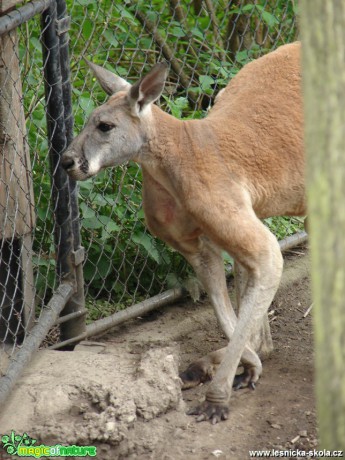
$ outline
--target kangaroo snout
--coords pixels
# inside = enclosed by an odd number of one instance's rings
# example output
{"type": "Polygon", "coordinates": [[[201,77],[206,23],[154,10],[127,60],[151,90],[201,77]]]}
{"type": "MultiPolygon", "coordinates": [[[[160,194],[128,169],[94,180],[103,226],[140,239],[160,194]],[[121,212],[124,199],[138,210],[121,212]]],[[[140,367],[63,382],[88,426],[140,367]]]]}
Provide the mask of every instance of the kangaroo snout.
{"type": "Polygon", "coordinates": [[[67,172],[72,169],[75,165],[75,161],[73,157],[67,152],[65,152],[62,157],[61,161],[61,165],[63,169],[67,172]]]}
{"type": "Polygon", "coordinates": [[[65,170],[72,179],[77,180],[81,180],[81,181],[85,180],[90,176],[89,172],[88,163],[86,159],[78,155],[74,149],[70,147],[63,154],[61,158],[60,166],[65,170]]]}

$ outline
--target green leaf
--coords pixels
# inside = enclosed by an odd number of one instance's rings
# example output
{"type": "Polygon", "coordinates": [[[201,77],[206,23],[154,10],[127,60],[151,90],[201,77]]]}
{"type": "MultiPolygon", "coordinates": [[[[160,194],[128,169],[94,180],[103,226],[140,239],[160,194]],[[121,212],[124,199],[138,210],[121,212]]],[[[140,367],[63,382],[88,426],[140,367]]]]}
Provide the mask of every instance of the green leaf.
{"type": "Polygon", "coordinates": [[[83,218],[81,222],[82,227],[92,230],[102,228],[102,224],[98,219],[92,218],[83,218]]]}
{"type": "Polygon", "coordinates": [[[109,217],[104,215],[100,216],[99,217],[99,221],[101,225],[102,231],[102,235],[101,240],[105,241],[112,237],[111,232],[119,232],[121,229],[121,227],[109,217]]]}
{"type": "Polygon", "coordinates": [[[117,5],[116,7],[120,12],[120,14],[121,18],[125,18],[129,20],[133,23],[136,24],[135,17],[134,19],[133,15],[122,6],[121,5],[117,5]]]}
{"type": "Polygon", "coordinates": [[[154,245],[153,239],[148,234],[140,232],[139,232],[132,234],[132,241],[135,243],[140,245],[145,248],[145,249],[150,257],[158,263],[159,263],[160,259],[159,253],[158,252],[154,245]]]}
{"type": "Polygon", "coordinates": [[[107,223],[106,227],[105,227],[108,232],[117,232],[121,230],[121,227],[114,222],[115,221],[111,221],[107,223]]]}
{"type": "Polygon", "coordinates": [[[180,27],[173,27],[170,31],[169,29],[169,34],[170,34],[178,38],[181,38],[185,36],[186,34],[182,28],[180,27]]]}
{"type": "Polygon", "coordinates": [[[85,192],[89,192],[93,190],[94,186],[92,182],[92,181],[88,180],[90,181],[85,181],[79,182],[79,188],[83,193],[85,192]]]}
{"type": "Polygon", "coordinates": [[[214,85],[215,81],[213,78],[207,75],[201,75],[199,76],[199,80],[202,90],[205,91],[211,89],[212,89],[211,85],[214,85]]]}
{"type": "Polygon", "coordinates": [[[226,251],[222,251],[223,260],[227,263],[229,264],[233,264],[233,259],[226,251]]]}
{"type": "Polygon", "coordinates": [[[30,38],[30,42],[36,50],[40,52],[41,54],[42,49],[42,45],[39,39],[33,36],[33,37],[30,38]]]}
{"type": "Polygon", "coordinates": [[[103,194],[99,193],[94,193],[96,194],[92,194],[90,198],[91,202],[98,205],[103,207],[108,205],[109,203],[109,201],[105,198],[103,194]]]}
{"type": "Polygon", "coordinates": [[[261,15],[264,22],[266,22],[267,25],[272,27],[273,26],[279,24],[279,22],[275,16],[274,16],[270,13],[266,11],[263,11],[261,15]]]}
{"type": "Polygon", "coordinates": [[[240,63],[240,64],[244,64],[248,62],[249,61],[248,50],[244,50],[236,53],[236,61],[240,63]]]}
{"type": "Polygon", "coordinates": [[[33,256],[32,261],[34,265],[35,266],[50,267],[50,266],[54,267],[56,265],[56,261],[53,259],[49,259],[41,257],[33,256]]]}
{"type": "Polygon", "coordinates": [[[97,4],[97,1],[95,0],[76,0],[77,4],[84,6],[87,6],[93,4],[96,8],[97,4]]]}
{"type": "Polygon", "coordinates": [[[112,269],[112,261],[110,258],[106,257],[101,257],[97,263],[97,268],[96,268],[100,278],[103,279],[105,279],[110,273],[112,269]]]}
{"type": "Polygon", "coordinates": [[[117,47],[119,43],[114,32],[115,31],[109,30],[105,30],[103,35],[106,39],[112,46],[117,47]]]}
{"type": "Polygon", "coordinates": [[[96,212],[85,203],[83,201],[80,205],[80,210],[81,208],[83,218],[86,219],[96,219],[96,212]]]}
{"type": "Polygon", "coordinates": [[[87,260],[84,266],[83,271],[85,281],[98,280],[100,275],[96,274],[96,269],[95,264],[94,264],[89,260],[87,260]]]}
{"type": "Polygon", "coordinates": [[[175,99],[171,99],[164,95],[163,96],[164,100],[165,99],[168,106],[171,111],[172,115],[177,118],[181,118],[183,110],[187,109],[189,107],[189,103],[187,98],[185,97],[179,97],[175,99]]]}
{"type": "Polygon", "coordinates": [[[203,31],[202,31],[195,27],[194,26],[191,30],[192,35],[201,39],[204,40],[204,35],[203,31]]]}
{"type": "Polygon", "coordinates": [[[253,11],[255,9],[255,5],[253,4],[247,4],[245,5],[241,8],[241,12],[246,12],[253,11]]]}
{"type": "Polygon", "coordinates": [[[86,93],[82,93],[84,94],[79,98],[79,104],[81,109],[83,110],[85,115],[88,117],[95,108],[95,106],[94,102],[91,97],[90,94],[86,93]]]}
{"type": "Polygon", "coordinates": [[[89,39],[93,31],[94,25],[90,20],[86,19],[85,20],[83,23],[82,32],[83,30],[83,35],[85,39],[89,39]]]}

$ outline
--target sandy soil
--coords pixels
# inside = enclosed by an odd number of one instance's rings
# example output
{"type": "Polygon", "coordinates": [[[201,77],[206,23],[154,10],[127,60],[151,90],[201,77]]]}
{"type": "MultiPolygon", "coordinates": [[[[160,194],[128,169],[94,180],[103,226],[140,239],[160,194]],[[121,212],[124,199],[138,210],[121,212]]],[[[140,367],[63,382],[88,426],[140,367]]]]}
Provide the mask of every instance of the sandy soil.
{"type": "MultiPolygon", "coordinates": [[[[185,415],[186,408],[192,407],[202,400],[207,384],[181,393],[177,381],[177,366],[183,369],[195,359],[225,344],[225,340],[217,325],[213,312],[207,299],[194,303],[190,301],[174,305],[114,329],[93,343],[81,345],[65,359],[66,352],[46,352],[44,357],[47,368],[56,369],[53,381],[47,380],[52,370],[38,376],[38,368],[42,368],[42,361],[33,362],[8,403],[7,412],[0,415],[0,434],[9,429],[25,430],[46,444],[70,442],[97,446],[97,458],[101,460],[125,459],[162,460],[247,459],[250,450],[275,449],[313,449],[317,447],[313,375],[313,344],[311,315],[303,316],[311,302],[306,250],[299,248],[286,257],[284,275],[281,287],[270,309],[270,317],[275,350],[271,357],[264,362],[264,373],[255,391],[247,389],[233,392],[229,420],[213,426],[207,422],[197,423],[193,417],[185,415]],[[18,406],[19,397],[24,398],[23,405],[18,406]],[[61,369],[74,369],[64,375],[61,369]],[[47,404],[52,397],[56,403],[47,404]],[[66,374],[71,376],[66,384],[66,374]]],[[[4,452],[0,453],[0,458],[6,458],[4,452]]]]}
{"type": "MultiPolygon", "coordinates": [[[[161,433],[158,441],[152,447],[147,446],[149,451],[141,450],[132,453],[128,458],[180,460],[228,459],[239,460],[249,458],[249,450],[290,449],[313,450],[317,445],[316,422],[313,375],[313,341],[311,315],[303,316],[311,304],[310,282],[308,271],[308,258],[304,249],[298,248],[285,257],[284,275],[280,289],[270,309],[271,326],[275,349],[272,355],[264,364],[264,373],[255,391],[247,389],[233,393],[229,420],[213,426],[207,422],[196,423],[192,417],[183,417],[179,414],[169,413],[151,423],[150,433],[161,433]]],[[[107,340],[119,341],[126,338],[139,346],[145,340],[157,341],[160,337],[163,342],[172,340],[180,343],[180,368],[184,369],[189,363],[209,352],[226,344],[225,339],[218,327],[208,300],[196,303],[183,303],[153,314],[141,320],[111,333],[106,336],[107,340]]],[[[182,393],[188,408],[203,400],[206,384],[182,393]]]]}

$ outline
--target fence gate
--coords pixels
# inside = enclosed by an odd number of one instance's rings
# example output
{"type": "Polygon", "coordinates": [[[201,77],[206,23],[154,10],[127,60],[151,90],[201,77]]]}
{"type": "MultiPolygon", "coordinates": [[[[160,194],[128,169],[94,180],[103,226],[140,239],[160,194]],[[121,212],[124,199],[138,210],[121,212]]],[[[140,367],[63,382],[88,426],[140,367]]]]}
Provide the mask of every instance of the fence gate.
{"type": "MultiPolygon", "coordinates": [[[[3,376],[0,380],[0,402],[4,401],[33,352],[38,348],[52,326],[58,321],[61,325],[61,339],[68,339],[83,332],[85,328],[82,265],[84,252],[80,245],[80,239],[76,185],[66,175],[59,166],[59,158],[73,134],[73,124],[69,75],[68,33],[69,23],[65,2],[44,0],[36,1],[14,8],[22,2],[13,0],[0,1],[0,225],[0,339],[2,343],[0,351],[0,371],[3,376]],[[46,113],[51,185],[51,206],[54,216],[53,230],[55,246],[56,286],[47,305],[42,308],[47,300],[47,295],[39,296],[33,266],[38,254],[41,258],[45,255],[32,248],[38,221],[36,217],[33,184],[39,178],[34,173],[31,163],[23,103],[22,76],[25,71],[21,62],[20,37],[17,29],[38,14],[41,14],[41,27],[42,59],[39,71],[44,70],[45,99],[41,102],[46,113]]],[[[37,163],[37,156],[32,160],[37,163]]]]}

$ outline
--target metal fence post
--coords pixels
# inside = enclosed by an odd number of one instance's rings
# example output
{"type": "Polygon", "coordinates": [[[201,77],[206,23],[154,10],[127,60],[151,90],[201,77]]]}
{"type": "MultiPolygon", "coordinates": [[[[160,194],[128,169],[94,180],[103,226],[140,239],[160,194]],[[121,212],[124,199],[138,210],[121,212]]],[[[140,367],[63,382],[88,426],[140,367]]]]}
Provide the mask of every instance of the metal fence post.
{"type": "Polygon", "coordinates": [[[63,310],[63,315],[68,315],[79,312],[81,316],[73,315],[73,319],[62,323],[61,328],[61,339],[66,340],[84,332],[85,328],[85,317],[82,267],[83,255],[83,250],[80,246],[77,194],[76,185],[69,180],[64,170],[59,166],[61,155],[73,136],[73,124],[69,75],[68,38],[67,34],[68,22],[65,17],[66,9],[65,2],[57,0],[42,15],[42,32],[43,53],[45,64],[45,87],[47,106],[47,119],[49,143],[49,153],[52,177],[52,191],[53,207],[55,218],[55,241],[57,257],[57,274],[61,280],[68,279],[74,283],[76,291],[63,310]]]}
{"type": "MultiPolygon", "coordinates": [[[[64,109],[64,116],[67,145],[72,141],[74,123],[72,107],[72,95],[70,75],[69,36],[68,32],[70,24],[70,18],[67,14],[66,0],[56,0],[59,42],[60,52],[60,60],[64,109]]],[[[73,243],[73,250],[72,254],[76,280],[76,291],[64,309],[63,315],[72,314],[76,312],[86,313],[85,307],[84,284],[83,271],[84,249],[81,244],[79,217],[78,190],[77,182],[68,177],[69,185],[69,189],[73,243]]],[[[85,316],[83,315],[72,320],[61,323],[61,340],[77,336],[81,331],[85,331],[85,316]]]]}

